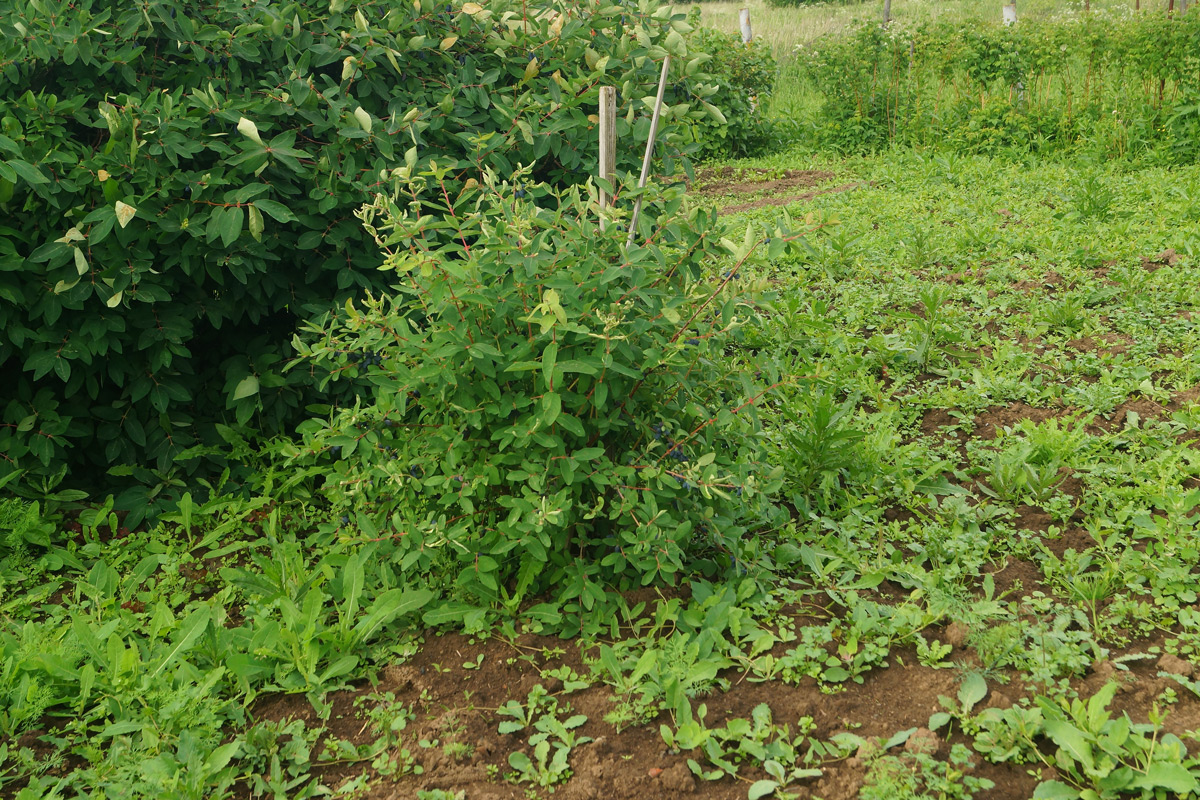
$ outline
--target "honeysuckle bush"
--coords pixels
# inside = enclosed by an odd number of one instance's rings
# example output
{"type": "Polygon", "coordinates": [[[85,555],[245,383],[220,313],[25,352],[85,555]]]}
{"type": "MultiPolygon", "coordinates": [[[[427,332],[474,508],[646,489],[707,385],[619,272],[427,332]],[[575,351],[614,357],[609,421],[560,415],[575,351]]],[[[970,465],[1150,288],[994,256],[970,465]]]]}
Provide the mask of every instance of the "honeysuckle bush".
{"type": "Polygon", "coordinates": [[[748,366],[738,354],[741,325],[758,314],[762,301],[741,277],[746,260],[781,253],[798,239],[787,224],[763,232],[749,228],[739,245],[728,240],[713,211],[686,208],[680,187],[652,191],[635,243],[626,250],[626,222],[600,229],[594,193],[502,180],[492,173],[440,210],[421,202],[423,184],[442,180],[439,169],[409,173],[390,197],[381,196],[360,214],[386,254],[384,268],[398,281],[392,293],[351,304],[298,337],[296,366],[333,385],[350,380],[365,388],[362,401],[302,424],[303,444],[283,446],[299,483],[313,477],[319,495],[339,509],[344,537],[387,541],[407,574],[424,573],[449,602],[426,615],[430,622],[486,607],[516,608],[541,593],[551,598],[541,609],[551,617],[585,615],[610,590],[675,581],[685,570],[716,575],[757,557],[741,535],[765,513],[764,496],[777,488],[780,472],[764,462],[758,408],[780,377],[768,358],[748,366]]]}
{"type": "Polygon", "coordinates": [[[699,155],[705,159],[756,156],[778,148],[793,131],[787,121],[770,117],[767,112],[778,75],[777,64],[770,47],[762,38],[744,44],[739,34],[731,34],[711,28],[699,26],[699,8],[695,6],[688,20],[696,26],[688,40],[689,48],[712,57],[704,66],[716,81],[719,90],[708,100],[720,109],[726,121],[724,125],[714,125],[704,121],[694,126],[694,135],[701,149],[699,155]]]}
{"type": "Polygon", "coordinates": [[[669,172],[687,155],[693,125],[720,124],[721,113],[706,103],[718,86],[704,71],[705,55],[687,52],[687,18],[649,1],[617,5],[583,0],[422,0],[400,3],[300,0],[278,3],[219,0],[196,5],[156,0],[126,6],[93,0],[9,2],[0,18],[0,278],[0,476],[23,471],[19,486],[42,495],[73,468],[66,481],[91,489],[114,463],[143,485],[117,503],[140,512],[152,497],[182,490],[180,464],[199,470],[211,456],[221,468],[226,454],[205,449],[251,433],[287,431],[312,399],[301,372],[283,373],[298,321],[368,290],[382,292],[392,275],[376,270],[380,254],[353,215],[412,147],[444,169],[443,179],[422,191],[452,197],[487,168],[510,174],[517,163],[537,163],[534,178],[554,186],[572,185],[595,173],[598,151],[595,117],[600,86],[618,86],[618,172],[638,167],[661,61],[674,55],[672,101],[664,111],[657,150],[669,172]]]}

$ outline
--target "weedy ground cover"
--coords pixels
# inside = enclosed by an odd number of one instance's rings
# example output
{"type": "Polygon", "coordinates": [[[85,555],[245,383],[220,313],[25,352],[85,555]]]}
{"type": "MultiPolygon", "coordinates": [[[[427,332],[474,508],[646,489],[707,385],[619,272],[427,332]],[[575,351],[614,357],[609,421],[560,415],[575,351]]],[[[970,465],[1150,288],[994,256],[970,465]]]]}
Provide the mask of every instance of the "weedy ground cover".
{"type": "MultiPolygon", "coordinates": [[[[20,797],[206,797],[629,798],[650,796],[879,798],[1190,797],[1200,794],[1197,588],[1200,374],[1196,353],[1200,240],[1200,168],[1144,169],[907,153],[831,163],[793,153],[700,174],[691,197],[770,237],[779,216],[806,236],[735,272],[717,260],[712,276],[762,300],[737,337],[709,356],[751,374],[767,363],[784,378],[760,408],[764,467],[783,470],[777,509],[709,580],[695,577],[673,589],[631,588],[571,640],[558,639],[560,609],[525,605],[499,614],[480,607],[413,624],[438,587],[406,585],[385,541],[364,542],[361,512],[319,511],[310,501],[230,497],[185,503],[157,529],[128,531],[106,507],[67,519],[56,509],[5,501],[0,570],[0,793],[20,797]]],[[[294,475],[268,473],[264,488],[288,486],[294,475]]]]}

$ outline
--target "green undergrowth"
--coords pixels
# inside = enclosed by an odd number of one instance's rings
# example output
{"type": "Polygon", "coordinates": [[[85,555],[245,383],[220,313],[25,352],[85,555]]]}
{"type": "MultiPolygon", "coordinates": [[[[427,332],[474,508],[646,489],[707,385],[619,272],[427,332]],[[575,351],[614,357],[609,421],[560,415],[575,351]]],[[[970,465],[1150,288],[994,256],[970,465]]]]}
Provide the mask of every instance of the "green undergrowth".
{"type": "MultiPolygon", "coordinates": [[[[0,793],[31,797],[306,797],[335,791],[351,797],[387,780],[408,789],[435,746],[456,760],[473,746],[447,733],[441,744],[413,739],[414,710],[383,694],[362,695],[363,736],[351,743],[322,732],[335,694],[419,653],[427,624],[513,641],[523,633],[577,633],[581,667],[541,667],[539,686],[487,712],[511,749],[495,754],[491,778],[543,797],[570,780],[576,753],[594,739],[649,725],[700,781],[738,782],[750,798],[797,796],[838,771],[857,771],[861,797],[980,797],[999,770],[1037,773],[1037,798],[1191,797],[1200,794],[1193,732],[1175,723],[1195,710],[1200,639],[1194,572],[1200,552],[1196,322],[1200,268],[1200,168],[1165,170],[898,152],[869,159],[810,165],[796,152],[740,165],[760,169],[832,167],[834,184],[859,188],[732,219],[763,257],[730,261],[731,240],[692,284],[758,299],[739,308],[736,336],[717,320],[675,348],[657,321],[643,329],[657,357],[691,381],[712,367],[782,375],[758,404],[760,471],[779,470],[781,484],[732,542],[684,541],[673,572],[687,590],[645,603],[599,592],[590,608],[555,587],[579,562],[552,558],[544,574],[519,568],[542,536],[569,545],[588,527],[572,516],[539,521],[536,499],[503,493],[491,470],[535,472],[481,446],[570,409],[545,399],[570,346],[582,365],[587,334],[563,331],[545,368],[557,302],[539,276],[463,259],[489,275],[495,291],[535,298],[501,352],[536,346],[541,364],[510,379],[528,403],[518,415],[469,411],[445,375],[420,374],[428,389],[413,393],[403,344],[380,334],[385,308],[361,308],[313,334],[311,360],[379,391],[371,410],[404,403],[451,430],[464,468],[448,471],[420,448],[444,443],[411,437],[395,495],[371,494],[391,472],[389,426],[330,411],[286,469],[263,458],[262,499],[227,496],[183,504],[154,530],[127,532],[107,507],[66,515],[61,507],[6,500],[0,509],[0,793]],[[902,664],[952,686],[921,726],[868,736],[852,717],[841,728],[780,714],[769,701],[727,718],[711,711],[723,698],[756,684],[814,689],[850,702],[863,684],[902,664]],[[473,476],[478,506],[517,531],[521,558],[478,566],[454,544],[500,546],[452,524],[443,488],[458,475],[473,476]],[[259,715],[257,701],[282,694],[307,696],[315,722],[273,722],[259,715]],[[443,548],[396,543],[393,513],[432,522],[443,548]],[[613,697],[604,719],[581,716],[571,695],[601,686],[613,697]],[[329,764],[361,764],[356,778],[324,786],[329,764]],[[310,482],[308,470],[333,463],[328,483],[310,482]],[[1161,677],[1151,695],[1118,689],[1161,677]]],[[[713,503],[733,515],[738,493],[718,502],[689,491],[726,457],[713,448],[669,463],[645,501],[681,525],[713,503]]],[[[610,474],[623,476],[619,446],[664,453],[683,438],[670,419],[709,419],[685,404],[635,430],[612,433],[610,474]]],[[[664,577],[620,550],[636,548],[618,514],[601,558],[610,580],[664,577]]],[[[511,202],[472,237],[503,239],[503,225],[534,239],[537,217],[511,202]]],[[[567,505],[596,507],[605,487],[556,473],[567,505]]],[[[521,452],[557,465],[578,443],[560,431],[521,452]]],[[[431,303],[424,336],[453,338],[431,303]]],[[[421,275],[409,275],[416,296],[441,301],[421,275]]],[[[418,798],[456,797],[454,790],[413,789],[418,798]]],[[[584,370],[563,393],[589,391],[584,370]]],[[[608,424],[599,407],[579,424],[608,424]]],[[[655,214],[673,214],[669,192],[655,214]]]]}

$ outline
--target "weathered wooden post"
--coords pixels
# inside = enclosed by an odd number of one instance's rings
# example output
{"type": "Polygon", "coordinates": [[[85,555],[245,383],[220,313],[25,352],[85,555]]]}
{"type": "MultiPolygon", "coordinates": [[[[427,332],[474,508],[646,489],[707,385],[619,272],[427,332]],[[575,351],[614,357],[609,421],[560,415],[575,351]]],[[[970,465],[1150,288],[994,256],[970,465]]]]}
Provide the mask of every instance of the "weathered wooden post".
{"type": "Polygon", "coordinates": [[[753,34],[751,25],[749,8],[742,8],[739,12],[739,20],[740,28],[743,44],[749,45],[753,38],[753,34]]]}
{"type": "MultiPolygon", "coordinates": [[[[616,119],[616,88],[611,86],[600,87],[599,104],[599,177],[611,185],[615,185],[616,119]]],[[[613,199],[607,190],[600,188],[600,227],[603,232],[607,227],[607,211],[613,199]]]]}
{"type": "Polygon", "coordinates": [[[884,0],[883,11],[883,20],[882,24],[885,28],[889,25],[890,21],[891,0],[884,0]]]}

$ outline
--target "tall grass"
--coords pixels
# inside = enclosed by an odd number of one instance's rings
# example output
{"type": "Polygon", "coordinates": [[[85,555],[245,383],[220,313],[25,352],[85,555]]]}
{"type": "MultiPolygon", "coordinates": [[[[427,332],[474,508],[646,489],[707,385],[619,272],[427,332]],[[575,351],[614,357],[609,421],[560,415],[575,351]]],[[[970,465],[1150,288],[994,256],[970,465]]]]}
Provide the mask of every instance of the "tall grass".
{"type": "MultiPolygon", "coordinates": [[[[782,8],[769,5],[765,0],[724,0],[698,3],[703,24],[730,32],[738,31],[738,10],[749,6],[756,39],[768,41],[777,59],[779,73],[769,111],[773,117],[802,121],[815,121],[839,78],[826,74],[820,87],[802,67],[798,55],[823,50],[882,18],[883,0],[860,2],[827,2],[782,8]]],[[[1074,102],[1099,100],[1090,96],[1100,86],[1109,97],[1109,110],[1141,104],[1141,86],[1121,86],[1133,76],[1124,73],[1120,62],[1102,65],[1098,73],[1078,58],[1054,71],[1028,75],[1031,84],[1021,91],[1022,108],[1046,115],[1047,105],[1066,104],[1066,116],[1070,118],[1074,102]]],[[[1165,20],[1168,0],[1142,0],[1139,14],[1135,14],[1135,0],[1091,0],[1090,10],[1085,10],[1082,0],[1016,0],[1021,23],[1045,29],[1047,23],[1060,30],[1076,29],[1086,20],[1092,30],[1107,30],[1107,20],[1115,27],[1128,27],[1135,15],[1147,22],[1165,20]]],[[[944,29],[1002,29],[1002,0],[892,0],[891,11],[897,29],[911,31],[928,23],[938,23],[944,29]]],[[[1121,153],[1138,142],[1122,140],[1143,135],[1131,129],[1128,116],[1102,121],[1090,135],[1114,140],[1105,149],[1121,153]]],[[[945,90],[959,90],[964,82],[956,77],[946,86],[944,76],[932,81],[918,77],[908,56],[902,58],[910,69],[895,71],[893,77],[901,84],[919,83],[926,95],[934,82],[942,85],[930,97],[936,111],[943,107],[945,90]]],[[[1180,85],[1169,76],[1162,85],[1156,77],[1153,82],[1162,94],[1155,104],[1171,106],[1180,85]]],[[[977,91],[976,102],[985,107],[995,86],[977,91]]],[[[953,70],[959,73],[971,65],[960,63],[953,70]]],[[[939,136],[936,124],[928,133],[939,136]]],[[[1149,138],[1157,138],[1155,131],[1148,131],[1149,138]]]]}

